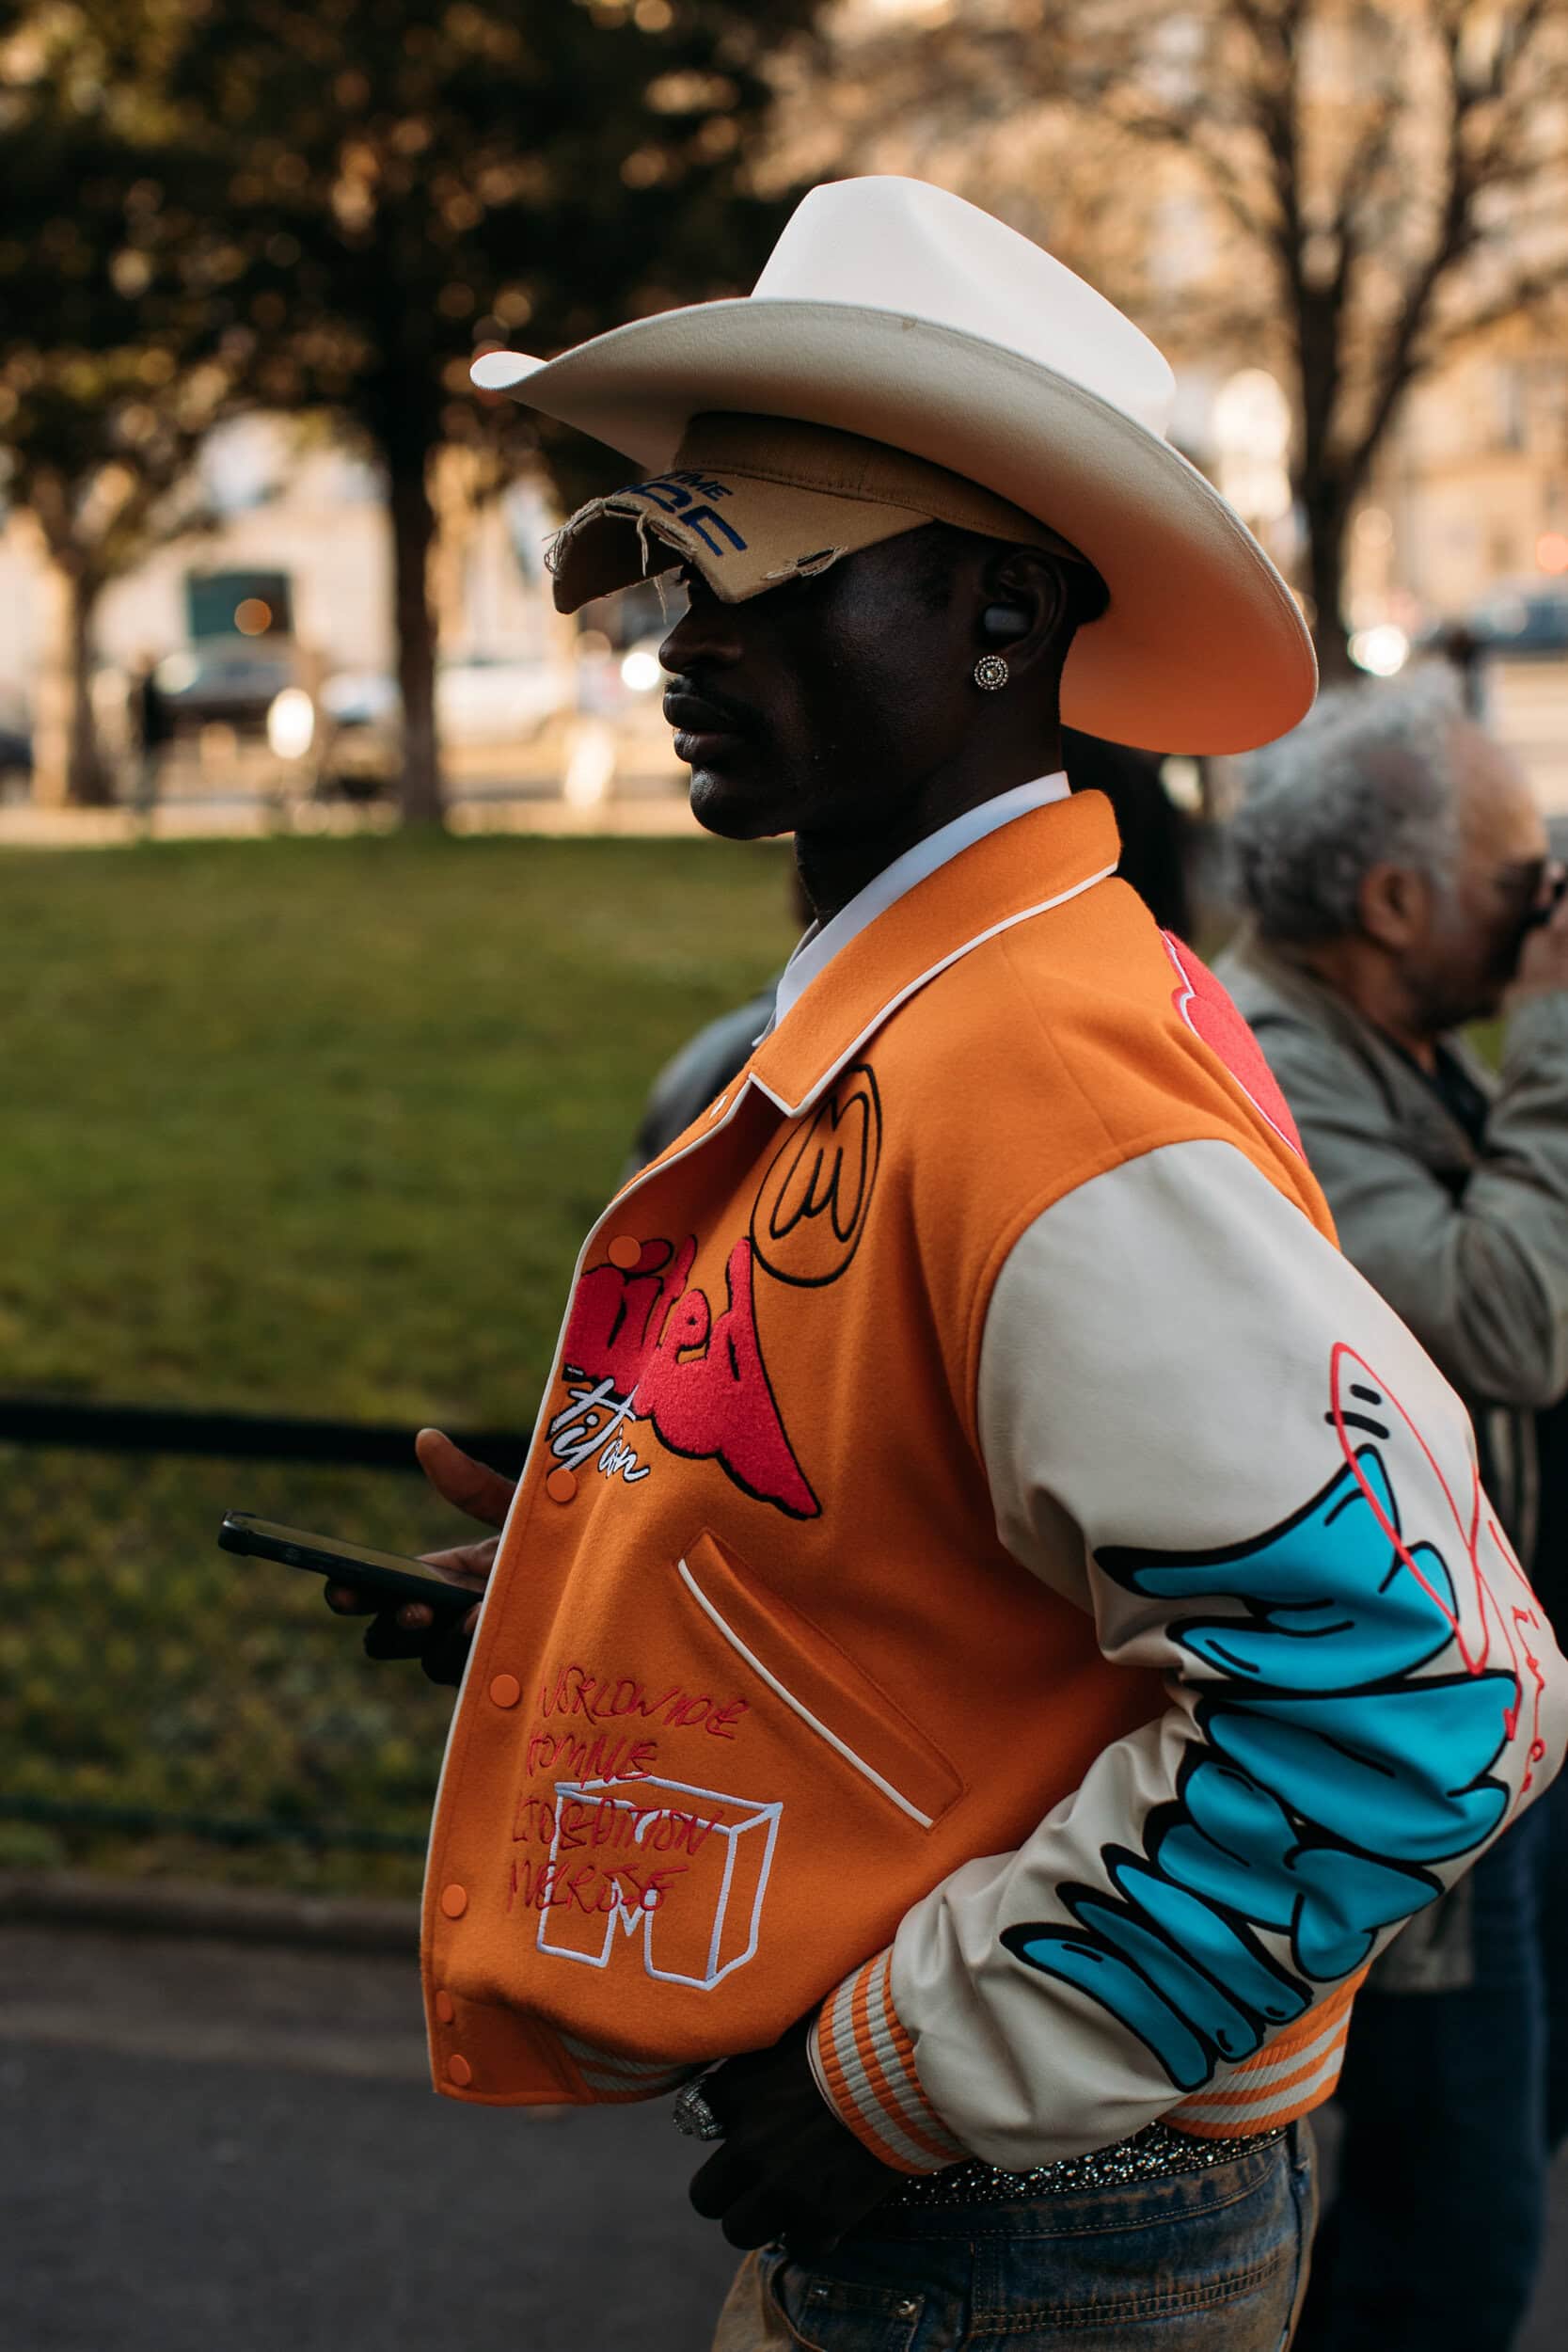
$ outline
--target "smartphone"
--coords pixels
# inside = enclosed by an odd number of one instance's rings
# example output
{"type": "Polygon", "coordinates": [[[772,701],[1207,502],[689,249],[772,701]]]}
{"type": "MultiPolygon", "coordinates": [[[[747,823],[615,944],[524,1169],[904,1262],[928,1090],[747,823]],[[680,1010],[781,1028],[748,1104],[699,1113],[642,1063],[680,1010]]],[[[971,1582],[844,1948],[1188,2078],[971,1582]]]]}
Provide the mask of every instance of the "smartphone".
{"type": "Polygon", "coordinates": [[[383,1552],[357,1544],[264,1520],[244,1512],[229,1512],[224,1518],[216,1539],[221,1547],[232,1552],[273,1560],[400,1600],[419,1599],[443,1610],[472,1607],[482,1596],[480,1588],[415,1558],[383,1552]]]}

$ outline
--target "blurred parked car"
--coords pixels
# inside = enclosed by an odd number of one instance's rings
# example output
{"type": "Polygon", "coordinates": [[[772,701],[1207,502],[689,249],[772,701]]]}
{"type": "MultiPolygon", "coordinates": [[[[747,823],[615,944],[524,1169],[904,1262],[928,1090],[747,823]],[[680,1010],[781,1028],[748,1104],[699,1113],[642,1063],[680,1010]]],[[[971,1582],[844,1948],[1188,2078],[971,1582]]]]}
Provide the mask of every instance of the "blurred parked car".
{"type": "MultiPolygon", "coordinates": [[[[444,745],[529,741],[551,719],[571,705],[572,681],[560,665],[483,657],[437,663],[436,684],[436,721],[444,745]]],[[[401,700],[396,679],[381,672],[341,672],[326,679],[318,695],[316,734],[309,749],[318,792],[367,799],[393,786],[401,769],[401,700]]]]}
{"type": "Polygon", "coordinates": [[[399,690],[394,679],[381,673],[340,673],[326,679],[316,699],[314,734],[302,746],[313,775],[312,790],[319,796],[364,800],[393,789],[401,771],[401,712],[399,690]]]}
{"type": "Polygon", "coordinates": [[[1495,587],[1459,616],[1432,623],[1417,637],[1417,651],[1451,652],[1457,644],[1481,656],[1510,660],[1568,657],[1568,584],[1555,585],[1535,580],[1495,587]]]}
{"type": "Polygon", "coordinates": [[[243,730],[261,730],[276,696],[295,679],[298,659],[292,641],[274,637],[256,641],[226,637],[205,640],[165,657],[153,672],[157,688],[166,698],[177,730],[211,722],[222,722],[243,730]]]}
{"type": "Polygon", "coordinates": [[[1499,657],[1560,656],[1568,654],[1568,586],[1548,586],[1535,580],[1495,590],[1474,606],[1465,620],[1470,632],[1486,650],[1499,657]]]}
{"type": "Polygon", "coordinates": [[[480,656],[468,660],[439,662],[436,675],[436,714],[443,739],[449,743],[528,739],[570,701],[570,679],[562,663],[524,662],[493,656],[480,656]]]}

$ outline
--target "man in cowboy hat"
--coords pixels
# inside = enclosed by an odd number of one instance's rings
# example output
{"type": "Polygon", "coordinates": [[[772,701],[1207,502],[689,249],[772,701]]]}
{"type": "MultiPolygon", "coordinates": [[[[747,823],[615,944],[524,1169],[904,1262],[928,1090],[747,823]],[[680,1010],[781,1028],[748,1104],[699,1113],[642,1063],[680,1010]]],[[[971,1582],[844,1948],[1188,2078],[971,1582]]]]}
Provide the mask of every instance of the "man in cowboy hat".
{"type": "Polygon", "coordinates": [[[548,364],[493,354],[475,377],[594,433],[654,472],[570,519],[553,554],[562,608],[677,564],[691,600],[663,646],[670,714],[702,821],[735,838],[791,832],[816,921],[781,980],[773,1022],[737,1079],[605,1211],[583,1246],[531,1458],[506,1514],[483,1607],[456,1636],[378,1623],[375,1646],[469,1649],[430,1844],[424,1963],[436,2087],[482,2104],[620,2101],[679,2089],[678,2120],[714,2146],[692,2196],[749,2257],[721,2323],[723,2345],[937,2346],[977,2332],[1078,2344],[1279,2345],[1303,2280],[1312,2191],[1302,2120],[1333,2088],[1354,1989],[1387,1935],[1465,1867],[1558,1768],[1568,1725],[1568,1674],[1480,1493],[1465,1415],[1408,1332],[1340,1258],[1279,1092],[1223,992],[1120,882],[1107,805],[1059,774],[1058,722],[1170,751],[1240,750],[1291,726],[1312,697],[1312,657],[1293,602],[1235,516],[1168,445],[1169,371],[1136,329],[1035,246],[936,188],[879,179],[820,188],[797,212],[752,297],[640,321],[548,364]]]}

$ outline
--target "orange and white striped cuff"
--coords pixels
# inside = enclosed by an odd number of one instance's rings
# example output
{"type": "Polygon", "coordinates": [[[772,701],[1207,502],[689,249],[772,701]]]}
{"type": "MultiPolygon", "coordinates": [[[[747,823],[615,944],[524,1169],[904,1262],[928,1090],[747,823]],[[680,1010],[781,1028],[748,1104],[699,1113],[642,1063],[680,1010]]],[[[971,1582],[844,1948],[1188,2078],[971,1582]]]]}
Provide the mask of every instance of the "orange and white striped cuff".
{"type": "Polygon", "coordinates": [[[1365,1975],[1365,1969],[1307,2012],[1295,2026],[1279,2034],[1219,2083],[1196,2092],[1164,2112],[1164,2122],[1196,2137],[1223,2137],[1274,2129],[1305,2116],[1331,2097],[1342,2066],[1353,2001],[1365,1975]]]}
{"type": "Polygon", "coordinates": [[[912,2044],[893,2006],[890,1986],[891,1950],[885,1950],[845,1979],[824,2003],[807,2044],[814,2074],[823,2097],[846,2126],[883,2163],[906,2174],[927,2174],[966,2159],[970,2152],[954,2137],[924,2092],[915,2069],[912,2044]]]}
{"type": "Polygon", "coordinates": [[[596,2102],[620,2103],[651,2099],[680,2087],[699,2070],[699,2066],[637,2059],[613,2053],[563,2031],[559,2034],[561,2044],[573,2062],[584,2085],[596,2102]]]}

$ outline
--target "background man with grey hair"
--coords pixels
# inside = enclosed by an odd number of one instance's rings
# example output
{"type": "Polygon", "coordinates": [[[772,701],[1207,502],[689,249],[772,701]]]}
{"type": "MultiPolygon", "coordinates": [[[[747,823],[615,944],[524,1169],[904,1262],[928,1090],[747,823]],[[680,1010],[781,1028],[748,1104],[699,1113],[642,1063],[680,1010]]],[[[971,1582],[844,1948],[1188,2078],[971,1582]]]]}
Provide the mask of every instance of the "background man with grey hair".
{"type": "MultiPolygon", "coordinates": [[[[1568,912],[1540,816],[1515,763],[1467,718],[1449,676],[1429,671],[1393,687],[1327,692],[1304,725],[1254,758],[1232,840],[1248,926],[1219,969],[1286,1093],[1349,1257],[1410,1326],[1473,1410],[1487,1482],[1560,1629],[1568,1618],[1565,1563],[1536,1557],[1541,1470],[1534,1415],[1568,1391],[1568,912]],[[1454,1032],[1507,1005],[1500,1079],[1495,1079],[1454,1032]]],[[[1568,2015],[1547,2015],[1568,1990],[1568,1817],[1560,1792],[1510,1835],[1375,1970],[1355,2013],[1340,2091],[1345,2123],[1340,2198],[1322,2232],[1300,2352],[1506,2351],[1528,2307],[1542,2241],[1549,2156],[1568,2129],[1568,2015]]]]}

